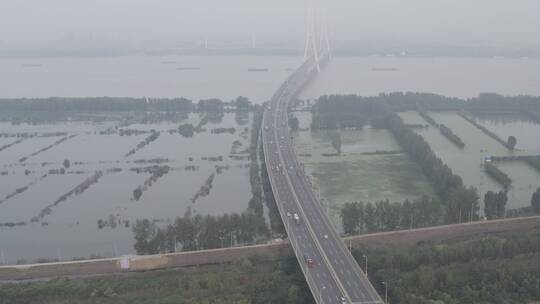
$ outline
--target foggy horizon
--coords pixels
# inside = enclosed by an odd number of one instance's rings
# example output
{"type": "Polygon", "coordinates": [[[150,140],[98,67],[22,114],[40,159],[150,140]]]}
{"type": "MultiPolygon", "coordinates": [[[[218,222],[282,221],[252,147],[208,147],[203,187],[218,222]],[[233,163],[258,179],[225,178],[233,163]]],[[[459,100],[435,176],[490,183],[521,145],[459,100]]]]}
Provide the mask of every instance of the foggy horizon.
{"type": "MultiPolygon", "coordinates": [[[[278,46],[296,50],[301,49],[305,38],[307,0],[279,0],[270,2],[241,0],[228,1],[226,5],[220,1],[208,0],[194,2],[169,0],[153,1],[138,0],[92,1],[81,1],[53,0],[45,2],[34,0],[26,0],[12,3],[5,3],[0,14],[0,47],[13,55],[19,51],[38,50],[104,49],[111,48],[140,50],[157,49],[175,49],[185,45],[194,46],[203,44],[207,38],[210,45],[251,45],[252,36],[261,47],[278,46]]],[[[378,47],[409,47],[418,45],[424,47],[451,46],[465,48],[524,49],[535,53],[540,45],[540,20],[536,16],[540,8],[539,1],[527,0],[518,3],[502,0],[491,1],[485,0],[470,2],[414,0],[404,2],[396,0],[370,1],[341,0],[337,3],[328,1],[324,5],[327,11],[331,39],[341,48],[362,48],[363,44],[378,47]]]]}

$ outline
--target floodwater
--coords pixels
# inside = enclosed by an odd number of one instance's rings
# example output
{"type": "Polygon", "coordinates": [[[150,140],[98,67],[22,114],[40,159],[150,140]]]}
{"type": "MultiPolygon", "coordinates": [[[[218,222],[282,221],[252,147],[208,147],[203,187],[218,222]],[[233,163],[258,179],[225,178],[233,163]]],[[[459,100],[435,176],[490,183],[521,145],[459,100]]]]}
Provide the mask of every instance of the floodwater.
{"type": "MultiPolygon", "coordinates": [[[[302,57],[272,56],[131,56],[104,58],[60,58],[0,59],[0,70],[1,98],[42,97],[58,96],[63,97],[108,96],[135,97],[183,97],[195,100],[210,98],[233,99],[240,95],[248,97],[257,104],[268,100],[290,73],[302,63],[302,57]],[[268,72],[248,72],[250,68],[267,68],[268,72]]],[[[407,91],[435,93],[464,98],[477,96],[481,92],[494,92],[506,95],[540,95],[540,60],[528,59],[463,58],[428,57],[422,58],[368,56],[364,57],[335,57],[300,97],[313,99],[326,94],[345,94],[376,95],[382,92],[407,91]]]]}
{"type": "Polygon", "coordinates": [[[44,97],[58,96],[63,97],[89,97],[98,96],[121,97],[182,97],[198,101],[199,99],[218,98],[228,101],[240,96],[244,96],[259,104],[269,99],[291,72],[301,64],[302,59],[299,57],[259,56],[133,56],[127,57],[93,58],[44,58],[22,59],[0,59],[0,70],[1,98],[44,97]],[[250,68],[268,69],[268,72],[248,72],[250,68]],[[27,66],[28,64],[42,64],[38,67],[27,66]]]}
{"type": "MultiPolygon", "coordinates": [[[[29,138],[0,152],[0,201],[27,185],[27,190],[0,203],[0,222],[27,221],[100,169],[107,173],[81,194],[71,196],[54,207],[39,222],[12,228],[0,227],[0,255],[8,263],[15,263],[19,259],[87,257],[92,254],[107,256],[133,253],[133,236],[127,224],[143,217],[164,222],[189,211],[201,214],[218,214],[244,211],[250,198],[248,159],[230,159],[233,141],[241,141],[240,152],[249,146],[249,125],[239,125],[233,114],[226,114],[221,122],[206,124],[206,131],[189,138],[165,132],[187,122],[197,124],[201,118],[194,114],[182,121],[166,121],[149,124],[134,122],[124,128],[162,131],[159,138],[130,156],[124,155],[149,135],[99,135],[103,131],[120,125],[119,121],[79,121],[42,124],[16,124],[0,121],[0,133],[66,132],[76,136],[43,152],[38,151],[58,141],[62,136],[29,138]],[[133,200],[133,190],[147,181],[151,173],[136,173],[129,169],[153,165],[136,161],[167,157],[171,171],[152,184],[138,201],[133,200]],[[210,194],[192,203],[191,199],[212,173],[216,174],[210,194]],[[65,175],[45,174],[51,169],[60,169],[65,158],[74,163],[65,175]],[[219,127],[235,127],[235,134],[211,134],[210,129],[219,127]],[[120,225],[98,229],[96,221],[111,218],[120,225]],[[215,162],[200,158],[223,156],[223,160],[215,162]],[[226,166],[219,175],[215,165],[226,166]],[[107,172],[117,167],[121,172],[107,172]],[[23,157],[29,157],[25,162],[18,162],[23,157]],[[195,170],[186,169],[193,164],[195,170]]],[[[242,95],[259,104],[269,99],[279,86],[303,60],[299,57],[259,56],[132,56],[134,57],[0,59],[0,98],[112,96],[143,97],[183,97],[195,100],[210,98],[232,99],[242,95]],[[250,68],[267,68],[268,72],[248,72],[250,68]]],[[[382,92],[407,91],[426,92],[465,98],[477,96],[480,92],[493,92],[508,95],[540,95],[540,60],[528,59],[452,58],[409,58],[373,56],[369,57],[335,57],[301,97],[313,99],[325,94],[347,94],[376,95],[382,92]]],[[[344,202],[388,199],[395,202],[433,194],[433,190],[417,165],[410,161],[388,131],[366,128],[358,131],[340,130],[343,153],[339,156],[324,156],[336,152],[325,132],[300,131],[295,136],[295,145],[308,172],[315,180],[334,223],[339,227],[339,208],[344,202]],[[397,152],[386,156],[369,154],[379,150],[397,152]]],[[[468,145],[462,152],[434,129],[417,130],[430,144],[435,152],[469,185],[477,187],[482,195],[489,190],[499,190],[500,186],[485,174],[480,166],[486,155],[509,155],[505,148],[453,113],[433,113],[434,119],[449,126],[468,145]]],[[[503,138],[517,135],[519,153],[539,154],[538,125],[520,120],[503,123],[479,116],[478,121],[503,138]]],[[[511,208],[526,206],[540,174],[521,163],[496,164],[515,181],[509,195],[511,208]]],[[[414,113],[401,113],[406,120],[425,122],[414,113]]],[[[309,127],[309,113],[300,113],[303,128],[309,127]]],[[[0,137],[0,148],[18,139],[0,137]]],[[[244,151],[234,156],[246,156],[244,151]]]]}
{"type": "Polygon", "coordinates": [[[306,112],[298,112],[294,114],[299,118],[301,131],[293,133],[295,147],[300,160],[305,166],[306,171],[313,179],[316,190],[320,195],[335,226],[341,231],[340,218],[340,210],[344,203],[357,201],[372,202],[388,199],[392,202],[401,202],[406,199],[413,200],[425,195],[434,196],[431,186],[417,165],[411,161],[405,153],[399,153],[402,149],[387,130],[380,130],[366,127],[361,130],[340,130],[342,145],[342,154],[338,156],[328,136],[325,131],[313,131],[307,130],[311,122],[311,114],[306,112]],[[393,151],[397,154],[379,155],[370,154],[377,151],[393,151]]]}
{"type": "MultiPolygon", "coordinates": [[[[241,213],[246,209],[251,198],[248,151],[250,141],[251,113],[240,119],[233,113],[226,113],[220,121],[207,122],[203,131],[190,138],[169,131],[187,122],[198,123],[203,115],[191,114],[185,120],[156,122],[149,124],[135,122],[120,129],[154,130],[159,131],[161,136],[129,157],[125,154],[150,135],[145,134],[126,136],[120,136],[118,132],[103,134],[95,133],[119,124],[118,120],[101,123],[86,122],[63,122],[40,125],[11,125],[5,122],[0,125],[0,134],[18,133],[22,131],[43,133],[38,130],[65,132],[76,136],[19,163],[21,157],[30,155],[62,138],[62,136],[29,138],[0,152],[0,195],[0,223],[26,222],[101,169],[103,176],[82,193],[72,195],[55,206],[37,222],[15,227],[0,227],[0,247],[1,255],[6,263],[15,263],[19,260],[31,261],[38,258],[67,259],[94,255],[109,256],[134,253],[131,226],[137,219],[150,219],[163,224],[187,213],[217,215],[227,213],[241,213]],[[138,173],[131,169],[153,166],[149,160],[157,158],[169,160],[158,165],[171,167],[169,172],[151,184],[138,201],[133,198],[133,191],[151,178],[151,173],[144,172],[138,173]],[[209,195],[199,197],[194,203],[192,199],[211,174],[215,175],[209,195]],[[49,170],[62,168],[64,159],[70,160],[71,165],[64,174],[50,174],[49,170]],[[218,134],[212,133],[212,128],[235,128],[234,134],[226,133],[218,134]],[[111,217],[116,225],[98,228],[98,219],[108,223],[111,217]],[[29,186],[27,190],[7,199],[5,198],[23,186],[29,186]],[[202,159],[206,157],[214,158],[220,156],[224,159],[202,159]]],[[[15,141],[13,137],[0,137],[0,146],[15,141]]]]}
{"type": "Polygon", "coordinates": [[[540,124],[536,123],[525,115],[513,113],[495,114],[491,113],[471,112],[470,114],[477,122],[496,134],[505,141],[510,136],[515,136],[517,140],[516,149],[516,153],[526,155],[540,155],[540,124]]]}
{"type": "Polygon", "coordinates": [[[479,93],[493,92],[505,95],[540,95],[540,60],[536,59],[473,58],[454,58],[436,57],[414,58],[372,56],[368,57],[335,57],[323,71],[300,97],[312,99],[317,98],[322,95],[337,94],[355,94],[367,96],[377,95],[382,92],[421,92],[434,93],[446,96],[463,98],[476,97],[479,93]]]}
{"type": "MultiPolygon", "coordinates": [[[[482,208],[484,194],[488,191],[500,191],[504,188],[484,172],[482,166],[486,157],[493,156],[506,156],[518,154],[531,154],[524,149],[517,152],[512,152],[455,113],[451,112],[429,112],[430,116],[438,123],[446,124],[466,145],[464,149],[460,149],[442,135],[438,129],[431,127],[424,129],[415,129],[430,145],[435,154],[454,171],[454,173],[462,177],[465,185],[476,187],[480,194],[482,208]]],[[[494,164],[509,176],[514,181],[508,193],[509,200],[507,204],[507,209],[519,208],[529,206],[532,194],[540,185],[540,173],[522,162],[498,162],[494,164]]],[[[428,124],[415,112],[405,112],[399,114],[407,124],[428,124]]],[[[521,136],[523,142],[521,147],[534,146],[539,143],[532,140],[535,126],[532,122],[524,122],[532,128],[527,131],[530,135],[521,136]],[[531,141],[525,139],[531,137],[531,141]]]]}

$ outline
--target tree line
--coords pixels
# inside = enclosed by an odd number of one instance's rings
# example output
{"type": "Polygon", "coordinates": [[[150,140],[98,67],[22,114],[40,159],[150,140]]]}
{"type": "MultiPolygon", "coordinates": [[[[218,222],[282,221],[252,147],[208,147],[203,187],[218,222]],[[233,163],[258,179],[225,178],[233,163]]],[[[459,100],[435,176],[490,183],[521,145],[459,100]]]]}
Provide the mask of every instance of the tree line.
{"type": "Polygon", "coordinates": [[[348,234],[371,233],[386,231],[409,229],[424,227],[434,226],[442,223],[444,214],[442,204],[434,199],[426,197],[413,201],[405,200],[404,202],[392,203],[387,200],[373,203],[369,202],[358,202],[346,203],[341,210],[341,215],[344,233],[348,234]]]}
{"type": "Polygon", "coordinates": [[[296,257],[284,257],[278,261],[268,261],[255,257],[245,258],[230,264],[211,265],[134,273],[127,275],[78,278],[66,278],[51,280],[0,284],[0,304],[29,303],[67,303],[90,304],[161,303],[190,304],[266,304],[270,303],[291,304],[308,304],[315,303],[299,267],[296,257]]]}
{"type": "Polygon", "coordinates": [[[376,96],[365,97],[354,95],[334,95],[322,96],[318,101],[317,112],[332,112],[332,104],[335,100],[340,103],[340,108],[344,103],[348,109],[354,112],[358,109],[359,105],[355,105],[358,101],[372,105],[383,104],[389,109],[396,111],[402,111],[422,109],[427,110],[468,110],[472,111],[479,110],[513,111],[522,112],[540,111],[540,96],[527,96],[523,95],[515,96],[506,96],[490,93],[482,93],[477,97],[466,99],[451,97],[428,93],[400,92],[382,93],[376,96]]]}
{"type": "Polygon", "coordinates": [[[227,102],[217,99],[209,99],[201,100],[195,103],[191,100],[184,98],[174,98],[170,99],[160,98],[155,98],[149,99],[145,98],[111,97],[91,97],[69,98],[59,97],[43,98],[0,99],[0,112],[15,111],[21,111],[26,112],[30,111],[47,112],[107,112],[128,111],[193,112],[223,112],[226,106],[232,107],[238,111],[251,111],[255,107],[247,98],[240,96],[234,100],[227,102]]]}
{"type": "Polygon", "coordinates": [[[507,194],[504,190],[497,193],[492,191],[488,191],[485,195],[484,200],[484,212],[487,219],[505,218],[506,204],[508,200],[507,194]]]}
{"type": "Polygon", "coordinates": [[[432,304],[436,303],[457,304],[490,303],[526,303],[540,300],[540,236],[536,233],[520,233],[499,237],[489,237],[473,240],[460,241],[449,244],[419,245],[406,248],[381,248],[375,249],[361,248],[352,252],[361,266],[364,262],[364,255],[368,256],[370,281],[374,284],[382,295],[385,291],[382,281],[387,284],[390,303],[419,304],[432,304]]]}
{"type": "MultiPolygon", "coordinates": [[[[444,209],[442,204],[435,199],[424,196],[418,200],[391,203],[387,200],[383,201],[378,201],[374,203],[354,202],[345,203],[341,209],[340,214],[342,221],[342,226],[344,233],[352,235],[359,234],[410,229],[434,226],[444,223],[444,209]]],[[[507,191],[502,191],[498,192],[488,191],[484,197],[484,211],[487,220],[506,218],[506,205],[508,201],[507,191]]],[[[540,187],[533,194],[531,200],[531,205],[533,212],[540,214],[540,187]]]]}
{"type": "Polygon", "coordinates": [[[168,253],[178,251],[188,251],[229,247],[239,245],[254,244],[259,240],[268,238],[268,230],[265,223],[254,213],[247,211],[241,214],[226,214],[218,216],[214,216],[208,215],[204,216],[198,215],[192,216],[189,212],[182,217],[177,217],[174,222],[163,227],[159,227],[156,223],[147,219],[141,220],[137,220],[132,227],[135,239],[134,248],[138,254],[147,254],[168,253]]]}
{"type": "Polygon", "coordinates": [[[491,163],[487,162],[484,165],[485,172],[496,181],[502,185],[505,189],[506,190],[508,190],[512,183],[512,179],[505,173],[491,163]]]}
{"type": "Polygon", "coordinates": [[[387,128],[394,136],[401,146],[415,162],[419,164],[423,172],[431,182],[435,190],[442,202],[446,207],[445,223],[454,223],[466,221],[473,221],[479,219],[479,196],[476,188],[472,187],[465,187],[460,176],[454,174],[451,169],[438,158],[424,139],[409,128],[407,128],[400,117],[394,113],[389,112],[385,115],[383,120],[387,128]]]}
{"type": "Polygon", "coordinates": [[[395,93],[387,95],[383,94],[376,97],[361,97],[354,95],[322,96],[313,107],[313,112],[318,115],[333,115],[337,117],[341,115],[350,115],[358,113],[363,115],[369,114],[372,127],[388,129],[411,159],[420,166],[425,176],[431,181],[436,193],[445,207],[444,212],[444,223],[452,223],[479,220],[479,196],[477,190],[472,187],[465,187],[460,176],[454,174],[452,170],[437,157],[427,142],[419,135],[405,125],[400,117],[393,111],[401,99],[405,103],[409,102],[409,98],[418,97],[426,103],[420,103],[423,109],[427,104],[427,100],[434,103],[438,103],[448,101],[448,99],[438,95],[408,94],[395,93]]]}

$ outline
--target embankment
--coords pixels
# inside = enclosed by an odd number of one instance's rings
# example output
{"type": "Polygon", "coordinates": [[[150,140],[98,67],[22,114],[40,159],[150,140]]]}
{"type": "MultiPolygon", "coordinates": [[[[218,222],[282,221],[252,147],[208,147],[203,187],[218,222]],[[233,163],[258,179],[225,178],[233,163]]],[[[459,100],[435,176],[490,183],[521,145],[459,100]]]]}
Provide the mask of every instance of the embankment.
{"type": "MultiPolygon", "coordinates": [[[[105,275],[126,272],[134,272],[211,264],[228,263],[256,256],[262,259],[273,260],[293,254],[287,242],[284,241],[272,244],[188,252],[142,256],[126,256],[117,258],[79,261],[25,265],[0,266],[0,281],[31,280],[59,277],[74,276],[105,275]]],[[[343,240],[353,246],[363,245],[372,246],[406,246],[429,242],[443,241],[464,239],[477,236],[514,231],[529,231],[535,229],[540,231],[540,216],[468,223],[400,231],[379,233],[366,235],[348,237],[343,240]]]]}

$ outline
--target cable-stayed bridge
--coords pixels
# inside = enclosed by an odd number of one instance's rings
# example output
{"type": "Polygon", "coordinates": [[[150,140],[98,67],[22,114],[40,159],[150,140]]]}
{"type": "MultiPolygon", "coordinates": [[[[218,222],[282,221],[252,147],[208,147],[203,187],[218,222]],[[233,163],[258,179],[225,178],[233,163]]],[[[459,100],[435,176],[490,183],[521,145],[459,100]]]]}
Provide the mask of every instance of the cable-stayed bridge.
{"type": "Polygon", "coordinates": [[[296,156],[292,146],[288,123],[288,109],[291,103],[308,83],[324,66],[331,56],[326,19],[320,9],[312,8],[309,13],[304,58],[304,62],[280,87],[269,102],[265,111],[263,125],[263,142],[265,161],[274,196],[292,246],[316,303],[383,303],[380,297],[358,265],[328,219],[320,202],[313,191],[312,186],[296,156]]]}

